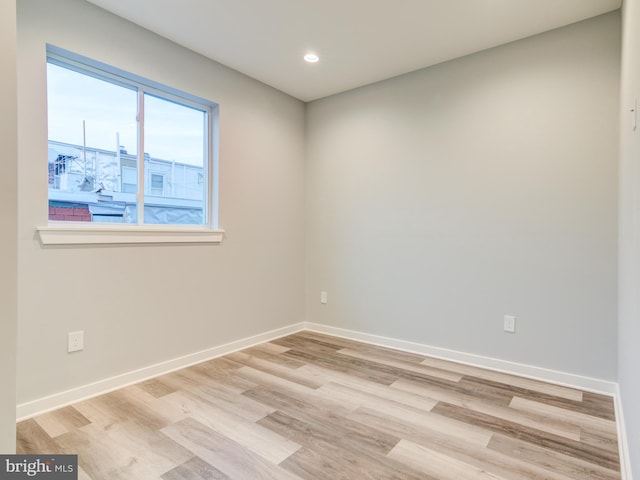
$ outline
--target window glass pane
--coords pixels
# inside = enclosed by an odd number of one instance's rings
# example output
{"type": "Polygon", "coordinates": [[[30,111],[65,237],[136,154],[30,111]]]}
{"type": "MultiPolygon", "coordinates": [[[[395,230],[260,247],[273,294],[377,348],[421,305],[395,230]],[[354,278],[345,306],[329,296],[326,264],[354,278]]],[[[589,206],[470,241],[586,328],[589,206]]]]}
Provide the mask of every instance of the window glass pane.
{"type": "Polygon", "coordinates": [[[137,187],[138,177],[137,168],[134,166],[128,166],[122,163],[122,192],[129,193],[137,193],[137,187]]]}
{"type": "Polygon", "coordinates": [[[164,189],[164,176],[160,174],[155,174],[151,173],[151,189],[150,191],[151,195],[155,195],[159,196],[163,195],[164,189]]]}
{"type": "Polygon", "coordinates": [[[207,116],[205,111],[148,94],[144,94],[144,160],[145,178],[144,223],[159,224],[206,224],[205,200],[207,153],[207,116]]]}
{"type": "Polygon", "coordinates": [[[135,173],[126,183],[123,177],[125,165],[136,170],[137,160],[137,91],[133,88],[124,87],[53,63],[47,63],[47,77],[49,145],[48,156],[49,220],[113,222],[131,221],[131,216],[127,219],[126,211],[136,208],[137,177],[135,173]]]}

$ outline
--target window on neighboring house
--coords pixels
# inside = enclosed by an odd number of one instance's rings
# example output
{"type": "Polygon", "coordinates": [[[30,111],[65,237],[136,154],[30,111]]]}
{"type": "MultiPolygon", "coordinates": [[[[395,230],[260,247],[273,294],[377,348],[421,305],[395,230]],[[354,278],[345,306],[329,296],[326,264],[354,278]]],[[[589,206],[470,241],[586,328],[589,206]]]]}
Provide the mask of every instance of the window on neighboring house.
{"type": "Polygon", "coordinates": [[[137,193],[137,169],[134,167],[122,166],[122,180],[121,191],[125,193],[137,193]]]}
{"type": "Polygon", "coordinates": [[[150,193],[153,195],[162,196],[164,191],[164,176],[160,174],[151,173],[151,184],[150,193]]]}
{"type": "Polygon", "coordinates": [[[205,225],[214,228],[213,217],[213,145],[216,104],[195,97],[49,46],[47,61],[48,125],[49,220],[108,222],[139,224],[205,225]],[[90,213],[76,216],[56,214],[68,205],[80,205],[90,213]]]}

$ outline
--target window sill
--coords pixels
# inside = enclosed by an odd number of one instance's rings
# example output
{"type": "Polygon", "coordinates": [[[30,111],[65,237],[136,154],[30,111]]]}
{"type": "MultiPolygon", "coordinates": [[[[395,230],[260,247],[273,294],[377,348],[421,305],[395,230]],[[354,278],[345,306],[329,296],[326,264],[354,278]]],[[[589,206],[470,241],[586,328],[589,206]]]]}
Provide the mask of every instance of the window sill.
{"type": "Polygon", "coordinates": [[[224,230],[214,230],[202,228],[175,227],[125,226],[118,226],[72,225],[65,224],[36,227],[42,245],[103,245],[126,244],[132,245],[149,244],[220,244],[224,236],[224,230]]]}

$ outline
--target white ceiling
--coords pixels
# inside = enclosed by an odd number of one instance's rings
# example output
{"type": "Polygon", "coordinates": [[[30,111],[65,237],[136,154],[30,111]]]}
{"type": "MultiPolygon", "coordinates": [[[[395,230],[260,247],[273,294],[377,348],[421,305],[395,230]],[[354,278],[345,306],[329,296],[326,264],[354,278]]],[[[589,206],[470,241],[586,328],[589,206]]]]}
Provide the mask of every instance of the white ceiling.
{"type": "Polygon", "coordinates": [[[415,70],[602,14],[620,8],[620,0],[87,0],[101,7],[199,53],[305,101],[312,100],[415,70]],[[309,51],[317,53],[321,60],[315,64],[304,63],[302,56],[309,51]]]}

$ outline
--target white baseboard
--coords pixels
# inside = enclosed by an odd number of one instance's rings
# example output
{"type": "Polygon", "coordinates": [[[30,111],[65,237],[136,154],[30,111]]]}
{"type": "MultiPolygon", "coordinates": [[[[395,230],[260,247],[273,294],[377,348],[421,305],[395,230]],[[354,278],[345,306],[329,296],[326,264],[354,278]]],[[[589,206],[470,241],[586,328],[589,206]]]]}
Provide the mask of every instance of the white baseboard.
{"type": "Polygon", "coordinates": [[[16,410],[17,421],[21,421],[40,414],[80,401],[93,397],[164,374],[237,351],[300,331],[304,329],[304,323],[299,323],[235,341],[198,352],[145,367],[45,397],[17,405],[16,410]]]}
{"type": "Polygon", "coordinates": [[[632,480],[631,462],[626,431],[626,424],[624,420],[623,406],[619,389],[617,385],[617,391],[614,397],[615,407],[615,413],[617,425],[618,442],[620,454],[621,472],[621,476],[622,480],[632,480]]]}
{"type": "Polygon", "coordinates": [[[493,358],[402,340],[324,325],[307,322],[303,324],[306,330],[317,332],[409,352],[425,355],[500,372],[519,376],[606,395],[615,396],[617,392],[617,383],[609,381],[582,376],[493,358]]]}

